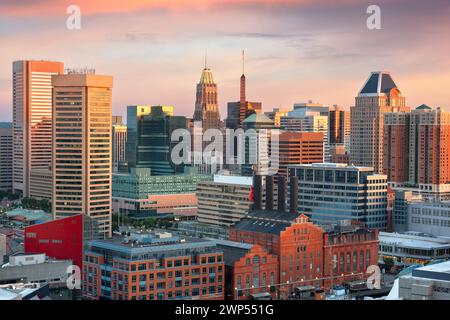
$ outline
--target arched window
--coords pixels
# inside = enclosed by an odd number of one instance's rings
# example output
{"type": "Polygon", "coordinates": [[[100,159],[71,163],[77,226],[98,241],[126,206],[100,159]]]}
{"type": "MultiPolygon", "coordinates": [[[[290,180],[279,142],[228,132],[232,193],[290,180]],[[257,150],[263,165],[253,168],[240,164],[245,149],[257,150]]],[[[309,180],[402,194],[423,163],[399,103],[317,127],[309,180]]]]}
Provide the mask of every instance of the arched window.
{"type": "Polygon", "coordinates": [[[366,269],[369,267],[370,263],[370,250],[367,250],[366,253],[366,269]]]}
{"type": "Polygon", "coordinates": [[[364,271],[364,253],[365,252],[361,251],[360,252],[359,267],[360,271],[364,271]]]}

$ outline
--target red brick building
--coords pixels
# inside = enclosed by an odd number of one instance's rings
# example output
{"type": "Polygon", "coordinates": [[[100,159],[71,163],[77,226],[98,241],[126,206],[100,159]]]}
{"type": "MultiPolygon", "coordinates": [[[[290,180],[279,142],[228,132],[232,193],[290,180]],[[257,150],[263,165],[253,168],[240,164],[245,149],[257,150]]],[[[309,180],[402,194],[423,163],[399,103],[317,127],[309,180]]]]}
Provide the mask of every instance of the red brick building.
{"type": "Polygon", "coordinates": [[[83,297],[87,299],[129,300],[167,300],[182,299],[195,300],[224,299],[224,284],[225,266],[222,252],[213,241],[191,238],[181,239],[169,233],[154,233],[144,232],[132,234],[128,239],[97,240],[89,242],[84,257],[82,289],[83,297]]]}
{"type": "Polygon", "coordinates": [[[263,213],[249,213],[249,217],[234,225],[230,230],[230,241],[250,243],[259,245],[278,257],[279,271],[279,282],[276,288],[281,298],[286,298],[298,288],[309,286],[328,290],[334,285],[339,285],[345,282],[367,278],[365,271],[370,264],[378,265],[378,230],[371,230],[354,225],[350,225],[346,227],[336,226],[326,231],[311,222],[305,215],[301,215],[294,219],[281,221],[278,219],[289,218],[288,214],[281,215],[274,212],[263,213]]]}
{"type": "MultiPolygon", "coordinates": [[[[262,210],[260,204],[255,200],[256,209],[252,211],[242,220],[230,228],[229,237],[231,241],[247,243],[260,246],[278,258],[278,266],[279,282],[274,286],[280,299],[285,299],[295,292],[300,292],[306,288],[320,288],[328,290],[334,285],[339,285],[345,282],[366,278],[365,271],[369,265],[378,263],[378,230],[371,230],[364,228],[349,221],[335,226],[328,226],[320,227],[312,223],[306,215],[296,213],[296,197],[290,199],[291,212],[285,212],[285,206],[280,204],[285,202],[284,195],[278,193],[278,211],[268,209],[273,207],[273,195],[269,195],[273,188],[268,187],[266,191],[266,210],[262,210]]],[[[295,187],[298,183],[295,177],[291,177],[290,194],[297,194],[295,187]]],[[[260,198],[261,188],[256,178],[255,198],[260,198]]],[[[273,179],[266,179],[266,183],[271,183],[273,179]]],[[[280,185],[285,185],[283,180],[280,185]]]]}
{"type": "Polygon", "coordinates": [[[226,270],[225,277],[225,299],[242,300],[263,298],[268,299],[275,298],[276,294],[274,285],[279,283],[278,270],[278,256],[270,254],[260,245],[254,245],[223,240],[216,240],[218,248],[223,249],[226,270]]]}
{"type": "Polygon", "coordinates": [[[324,233],[323,254],[324,254],[323,275],[324,279],[323,283],[323,287],[328,289],[335,285],[340,285],[345,282],[363,279],[367,279],[365,272],[370,265],[378,265],[378,230],[371,230],[364,228],[359,228],[356,226],[349,225],[347,226],[341,226],[324,233]]]}
{"type": "Polygon", "coordinates": [[[284,131],[279,136],[279,174],[283,175],[287,175],[287,169],[288,165],[303,164],[319,163],[323,162],[324,150],[323,140],[324,140],[322,132],[296,132],[284,131]]]}

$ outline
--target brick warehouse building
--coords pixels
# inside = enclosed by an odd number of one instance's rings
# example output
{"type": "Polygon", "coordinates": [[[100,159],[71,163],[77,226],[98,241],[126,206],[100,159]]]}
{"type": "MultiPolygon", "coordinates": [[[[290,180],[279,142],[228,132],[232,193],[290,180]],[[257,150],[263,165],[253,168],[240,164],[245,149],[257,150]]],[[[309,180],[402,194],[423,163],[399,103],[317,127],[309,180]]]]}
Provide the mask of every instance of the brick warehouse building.
{"type": "Polygon", "coordinates": [[[241,243],[225,240],[214,240],[219,248],[223,251],[225,263],[225,298],[235,300],[246,300],[250,298],[254,299],[258,297],[275,298],[275,294],[274,285],[279,282],[278,269],[278,256],[270,254],[260,245],[254,245],[246,243],[241,243]]]}
{"type": "MultiPolygon", "coordinates": [[[[294,209],[289,212],[285,212],[284,207],[285,200],[279,195],[277,211],[270,210],[271,204],[266,205],[266,210],[262,210],[257,193],[262,191],[261,181],[255,178],[255,210],[251,211],[247,217],[230,228],[230,240],[260,245],[270,253],[278,256],[280,282],[275,286],[281,298],[285,298],[295,290],[311,286],[318,288],[330,289],[332,285],[338,285],[344,282],[367,277],[362,272],[371,264],[377,264],[378,258],[378,231],[365,228],[350,223],[346,226],[330,227],[326,230],[312,223],[306,215],[296,213],[294,209]],[[335,266],[334,261],[338,262],[337,268],[333,274],[329,271],[335,266]],[[341,254],[344,254],[344,263],[341,269],[340,260],[341,254]],[[350,254],[350,263],[347,263],[347,254],[350,254]],[[359,259],[362,251],[364,255],[364,260],[359,259]],[[352,258],[357,252],[357,259],[352,258]],[[332,276],[336,279],[325,279],[332,276]]],[[[296,194],[297,178],[291,177],[291,194],[296,194]]],[[[291,197],[291,208],[296,208],[295,197],[291,197]]],[[[272,188],[266,186],[266,192],[272,188]]]]}
{"type": "Polygon", "coordinates": [[[84,256],[82,289],[83,297],[87,299],[136,300],[153,300],[194,299],[224,299],[224,263],[222,250],[218,249],[214,241],[191,238],[182,239],[167,232],[137,232],[124,239],[97,240],[89,242],[84,256]]]}
{"type": "Polygon", "coordinates": [[[370,265],[378,265],[378,229],[372,230],[354,225],[348,224],[337,226],[328,230],[324,233],[323,250],[324,254],[323,275],[324,279],[323,286],[330,289],[333,285],[340,285],[347,281],[358,279],[365,278],[365,272],[370,265]]]}

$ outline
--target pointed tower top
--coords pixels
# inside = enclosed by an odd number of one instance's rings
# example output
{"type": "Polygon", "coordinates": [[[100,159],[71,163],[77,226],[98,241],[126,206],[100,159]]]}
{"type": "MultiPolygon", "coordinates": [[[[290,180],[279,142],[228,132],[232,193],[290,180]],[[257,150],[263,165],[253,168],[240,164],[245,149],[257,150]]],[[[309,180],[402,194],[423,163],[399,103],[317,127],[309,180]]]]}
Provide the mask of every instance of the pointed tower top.
{"type": "Polygon", "coordinates": [[[242,75],[246,74],[245,73],[245,52],[246,51],[242,50],[242,75]]]}
{"type": "Polygon", "coordinates": [[[207,68],[204,68],[202,72],[200,82],[198,83],[203,84],[214,84],[213,76],[212,73],[211,69],[207,68]]]}

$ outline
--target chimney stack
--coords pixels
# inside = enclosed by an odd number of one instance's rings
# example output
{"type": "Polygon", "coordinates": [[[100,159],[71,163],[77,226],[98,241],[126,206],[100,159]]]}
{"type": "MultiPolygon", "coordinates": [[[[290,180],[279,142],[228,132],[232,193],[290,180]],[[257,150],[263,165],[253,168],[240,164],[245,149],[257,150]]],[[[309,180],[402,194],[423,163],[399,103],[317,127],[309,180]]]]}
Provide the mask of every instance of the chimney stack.
{"type": "Polygon", "coordinates": [[[278,178],[278,211],[281,212],[285,212],[286,210],[286,181],[285,176],[279,175],[278,178]]]}
{"type": "Polygon", "coordinates": [[[266,177],[266,205],[265,207],[267,211],[273,211],[274,203],[274,180],[273,176],[269,175],[267,176],[266,177]]]}
{"type": "Polygon", "coordinates": [[[262,177],[261,175],[257,175],[255,174],[253,178],[254,198],[254,202],[253,209],[256,210],[262,210],[262,177]]]}
{"type": "Polygon", "coordinates": [[[296,176],[291,176],[290,179],[290,213],[296,214],[297,213],[298,201],[298,177],[296,176]]]}

